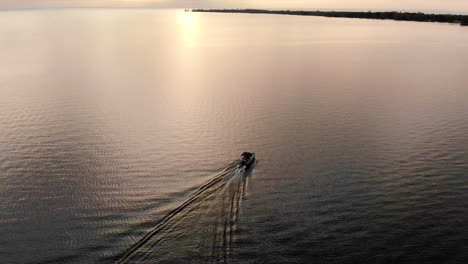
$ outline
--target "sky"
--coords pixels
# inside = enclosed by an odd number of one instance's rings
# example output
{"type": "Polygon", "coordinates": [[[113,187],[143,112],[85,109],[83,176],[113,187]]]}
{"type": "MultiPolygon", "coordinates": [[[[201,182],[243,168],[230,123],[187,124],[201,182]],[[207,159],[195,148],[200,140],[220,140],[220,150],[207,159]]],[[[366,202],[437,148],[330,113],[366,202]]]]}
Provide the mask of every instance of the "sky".
{"type": "Polygon", "coordinates": [[[0,0],[0,9],[21,8],[39,8],[62,7],[148,7],[171,8],[242,8],[287,9],[325,9],[346,10],[350,9],[363,10],[387,10],[410,11],[437,12],[463,13],[468,15],[468,0],[0,0]]]}

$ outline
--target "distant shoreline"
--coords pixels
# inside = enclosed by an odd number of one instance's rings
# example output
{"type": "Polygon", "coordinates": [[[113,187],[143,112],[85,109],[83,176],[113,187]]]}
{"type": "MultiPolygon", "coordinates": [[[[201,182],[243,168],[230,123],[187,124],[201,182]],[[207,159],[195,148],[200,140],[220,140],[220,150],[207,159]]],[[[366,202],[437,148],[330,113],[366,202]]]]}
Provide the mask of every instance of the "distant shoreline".
{"type": "Polygon", "coordinates": [[[302,11],[280,10],[245,9],[193,9],[192,12],[203,12],[226,13],[237,13],[260,14],[274,14],[289,15],[312,16],[332,17],[351,18],[373,19],[386,20],[406,21],[425,22],[454,23],[463,26],[468,26],[468,15],[438,14],[431,14],[408,12],[363,12],[341,11],[302,11]]]}

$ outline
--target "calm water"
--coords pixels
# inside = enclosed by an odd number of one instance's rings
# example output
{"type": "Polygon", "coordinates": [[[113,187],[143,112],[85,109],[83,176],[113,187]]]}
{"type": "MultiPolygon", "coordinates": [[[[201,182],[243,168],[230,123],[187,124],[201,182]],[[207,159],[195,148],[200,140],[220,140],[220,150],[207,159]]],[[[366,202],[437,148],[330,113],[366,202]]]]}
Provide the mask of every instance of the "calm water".
{"type": "Polygon", "coordinates": [[[79,9],[75,10],[0,11],[0,259],[2,263],[89,263],[118,261],[132,263],[417,263],[464,263],[468,256],[468,29],[459,25],[266,15],[184,13],[179,10],[132,10],[79,9]],[[240,174],[234,170],[233,161],[244,151],[256,151],[258,162],[252,171],[240,174]]]}

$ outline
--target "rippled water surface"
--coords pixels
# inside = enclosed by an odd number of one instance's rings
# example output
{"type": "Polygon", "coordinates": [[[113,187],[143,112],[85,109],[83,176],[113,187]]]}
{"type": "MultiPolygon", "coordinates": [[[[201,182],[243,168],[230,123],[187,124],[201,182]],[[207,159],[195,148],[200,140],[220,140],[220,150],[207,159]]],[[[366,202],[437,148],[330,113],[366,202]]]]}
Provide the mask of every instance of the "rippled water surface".
{"type": "Polygon", "coordinates": [[[267,15],[185,13],[179,10],[146,10],[74,9],[68,10],[0,11],[0,261],[4,263],[395,263],[463,263],[468,257],[468,28],[446,24],[267,15]],[[243,151],[256,151],[258,161],[252,170],[239,173],[233,163],[243,151]]]}

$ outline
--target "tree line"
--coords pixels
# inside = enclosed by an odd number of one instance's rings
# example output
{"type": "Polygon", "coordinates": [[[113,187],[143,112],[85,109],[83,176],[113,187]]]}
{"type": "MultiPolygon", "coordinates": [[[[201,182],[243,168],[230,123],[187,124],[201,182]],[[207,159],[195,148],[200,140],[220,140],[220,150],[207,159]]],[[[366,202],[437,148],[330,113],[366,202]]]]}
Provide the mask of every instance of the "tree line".
{"type": "Polygon", "coordinates": [[[416,13],[412,12],[398,12],[394,11],[390,12],[362,12],[340,11],[302,11],[280,10],[245,9],[194,9],[193,12],[210,12],[233,13],[247,13],[270,14],[296,15],[309,16],[339,17],[348,18],[380,19],[388,19],[400,21],[436,22],[451,23],[457,23],[461,25],[468,26],[468,15],[440,14],[427,14],[419,12],[416,13]]]}

